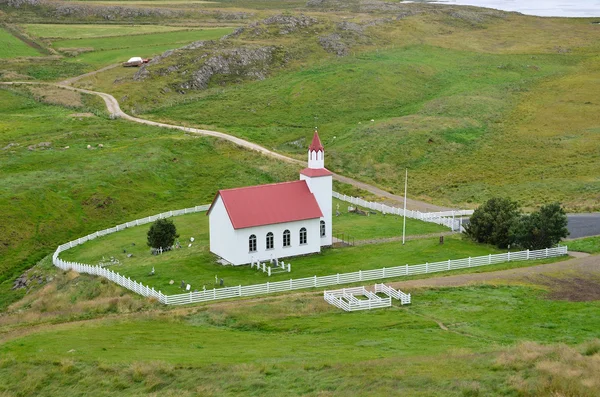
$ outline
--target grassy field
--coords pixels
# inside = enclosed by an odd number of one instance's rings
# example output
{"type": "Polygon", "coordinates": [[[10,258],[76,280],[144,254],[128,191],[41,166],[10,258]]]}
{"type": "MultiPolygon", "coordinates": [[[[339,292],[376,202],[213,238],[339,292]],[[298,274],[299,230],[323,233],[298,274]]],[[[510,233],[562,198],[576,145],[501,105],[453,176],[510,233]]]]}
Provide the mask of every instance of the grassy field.
{"type": "MultiPolygon", "coordinates": [[[[115,271],[166,293],[180,293],[179,284],[182,279],[197,289],[213,287],[215,274],[224,279],[226,286],[255,284],[273,281],[381,268],[482,255],[501,252],[492,247],[475,244],[457,237],[447,237],[443,246],[437,238],[408,241],[404,247],[401,242],[332,249],[325,249],[318,254],[284,260],[292,264],[292,272],[275,274],[269,277],[246,266],[241,267],[223,266],[216,264],[216,257],[209,252],[209,239],[208,218],[204,212],[174,218],[183,248],[158,256],[152,256],[146,244],[147,226],[135,227],[98,239],[64,252],[60,257],[66,260],[83,263],[96,264],[114,257],[122,263],[111,267],[115,271]],[[195,238],[192,247],[188,247],[190,236],[195,238]],[[153,268],[157,271],[155,275],[148,275],[153,268]],[[169,280],[176,280],[175,284],[169,286],[169,280]],[[134,254],[128,259],[127,254],[134,254]]],[[[353,227],[365,238],[387,237],[399,228],[401,236],[401,218],[389,216],[375,215],[369,217],[347,214],[334,218],[334,234],[340,224],[353,227]]],[[[408,234],[423,234],[423,230],[441,230],[438,226],[410,219],[407,225],[408,234]]]]}
{"type": "Polygon", "coordinates": [[[600,253],[600,236],[585,238],[569,241],[568,244],[570,250],[577,251],[585,252],[593,254],[596,253],[600,253]]]}
{"type": "Polygon", "coordinates": [[[176,31],[189,30],[189,27],[181,26],[143,25],[127,25],[77,24],[25,24],[23,26],[28,34],[37,37],[47,39],[86,39],[90,38],[137,35],[152,33],[171,32],[176,31]]]}
{"type": "MultiPolygon", "coordinates": [[[[108,395],[140,395],[150,393],[165,395],[259,395],[263,396],[294,395],[379,395],[399,392],[406,395],[545,395],[552,394],[594,396],[600,386],[595,377],[600,344],[594,340],[600,320],[594,314],[599,308],[598,303],[548,300],[546,286],[483,286],[411,291],[414,303],[410,306],[346,314],[325,303],[318,292],[231,302],[171,311],[152,311],[120,317],[109,316],[91,321],[44,326],[25,333],[15,330],[5,335],[0,350],[0,391],[24,395],[85,394],[100,389],[108,395]],[[25,384],[17,381],[21,373],[27,373],[29,381],[25,384]]],[[[85,283],[85,275],[72,279],[72,283],[85,283]]]]}
{"type": "Polygon", "coordinates": [[[165,210],[210,202],[217,189],[297,178],[297,168],[252,153],[240,150],[232,145],[211,139],[189,136],[180,133],[109,119],[96,109],[104,106],[94,97],[82,97],[82,104],[71,109],[38,103],[28,94],[0,89],[0,149],[0,211],[6,220],[0,224],[0,282],[3,294],[9,295],[9,281],[64,241],[119,223],[124,219],[151,215],[165,210]]]}
{"type": "MultiPolygon", "coordinates": [[[[124,62],[132,56],[149,57],[160,54],[169,49],[177,48],[198,40],[210,40],[217,39],[233,30],[232,28],[218,28],[214,29],[194,30],[186,30],[167,32],[130,35],[126,33],[113,37],[98,37],[61,40],[52,41],[52,46],[63,53],[69,49],[73,50],[80,49],[89,49],[73,58],[72,62],[81,62],[100,67],[117,62],[124,62]]],[[[92,32],[97,32],[92,24],[92,32]]]]}
{"type": "Polygon", "coordinates": [[[19,57],[33,57],[41,55],[37,50],[31,47],[4,29],[0,27],[0,59],[3,59],[19,57]]]}

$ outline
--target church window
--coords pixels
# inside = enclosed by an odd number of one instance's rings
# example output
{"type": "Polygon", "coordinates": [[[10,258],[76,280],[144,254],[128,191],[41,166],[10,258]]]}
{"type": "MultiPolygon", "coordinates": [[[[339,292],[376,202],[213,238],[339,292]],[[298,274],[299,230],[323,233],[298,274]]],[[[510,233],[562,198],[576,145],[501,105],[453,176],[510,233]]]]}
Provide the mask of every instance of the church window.
{"type": "Polygon", "coordinates": [[[284,247],[288,247],[291,246],[291,234],[289,230],[285,230],[283,233],[283,245],[284,247]]]}
{"type": "Polygon", "coordinates": [[[255,235],[254,234],[249,237],[249,252],[256,252],[257,250],[257,239],[255,235]]]}
{"type": "Polygon", "coordinates": [[[307,231],[304,227],[300,229],[300,244],[307,244],[307,231]]]}
{"type": "Polygon", "coordinates": [[[320,235],[321,237],[325,237],[326,235],[326,228],[325,221],[321,220],[320,223],[320,235]]]}
{"type": "Polygon", "coordinates": [[[268,232],[266,236],[266,249],[273,249],[274,247],[274,236],[272,232],[268,232]]]}

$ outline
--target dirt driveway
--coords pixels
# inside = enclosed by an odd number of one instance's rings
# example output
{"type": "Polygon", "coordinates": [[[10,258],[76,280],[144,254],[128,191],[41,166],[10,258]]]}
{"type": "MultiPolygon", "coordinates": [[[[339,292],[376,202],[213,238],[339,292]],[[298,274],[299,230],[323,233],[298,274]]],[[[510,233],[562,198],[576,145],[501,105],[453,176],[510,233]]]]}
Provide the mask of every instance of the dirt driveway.
{"type": "MultiPolygon", "coordinates": [[[[570,260],[523,268],[519,268],[485,273],[475,273],[425,279],[389,283],[389,285],[406,292],[419,288],[438,287],[451,287],[487,283],[511,281],[532,282],[536,284],[548,285],[558,280],[598,280],[600,283],[600,255],[568,259],[570,260]],[[559,278],[555,277],[560,274],[559,278]]],[[[600,284],[598,283],[597,294],[600,299],[600,284]]]]}

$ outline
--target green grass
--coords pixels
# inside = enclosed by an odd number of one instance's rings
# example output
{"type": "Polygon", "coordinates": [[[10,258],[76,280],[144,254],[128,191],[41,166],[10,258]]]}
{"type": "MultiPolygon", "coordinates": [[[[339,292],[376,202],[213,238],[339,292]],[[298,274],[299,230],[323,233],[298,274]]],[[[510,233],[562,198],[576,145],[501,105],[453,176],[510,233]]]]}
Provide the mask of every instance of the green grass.
{"type": "Polygon", "coordinates": [[[0,59],[6,59],[18,57],[33,57],[41,55],[37,50],[29,46],[25,43],[4,29],[0,27],[0,59]]]}
{"type": "Polygon", "coordinates": [[[573,251],[577,251],[586,252],[591,254],[600,253],[600,236],[594,236],[596,237],[591,237],[579,239],[568,241],[569,250],[573,251]]]}
{"type": "Polygon", "coordinates": [[[318,36],[329,33],[337,20],[323,20],[311,30],[278,36],[273,29],[257,34],[246,33],[221,46],[277,44],[285,51],[287,62],[274,65],[267,80],[249,81],[218,75],[208,90],[179,92],[171,88],[184,82],[193,71],[186,53],[165,59],[164,67],[180,63],[189,74],[171,74],[133,83],[130,75],[113,70],[86,83],[122,98],[122,107],[152,119],[222,130],[292,155],[304,154],[297,141],[310,139],[310,130],[317,123],[328,150],[328,167],[397,193],[403,191],[401,170],[409,167],[411,176],[410,192],[413,197],[454,206],[473,206],[493,196],[509,196],[530,208],[549,201],[562,201],[570,211],[595,210],[600,186],[594,176],[594,158],[598,143],[596,108],[598,39],[593,26],[585,21],[533,18],[518,16],[477,20],[473,25],[464,24],[473,14],[452,17],[442,13],[420,15],[365,30],[365,37],[352,44],[347,57],[336,57],[323,51],[318,44],[318,36]],[[557,92],[568,101],[557,101],[557,92]]]}
{"type": "Polygon", "coordinates": [[[216,39],[232,31],[232,28],[222,28],[218,29],[198,30],[190,30],[170,32],[152,33],[141,35],[123,35],[116,37],[103,37],[63,40],[58,40],[53,42],[53,46],[57,49],[64,48],[93,48],[98,51],[128,48],[142,48],[170,44],[175,48],[182,46],[187,43],[200,40],[209,40],[216,39]]]}
{"type": "MultiPolygon", "coordinates": [[[[178,293],[181,280],[191,284],[194,289],[213,287],[215,274],[224,279],[226,286],[256,284],[265,282],[349,272],[410,264],[417,264],[482,255],[500,252],[493,248],[472,243],[459,237],[446,238],[444,245],[440,245],[437,238],[408,241],[404,247],[401,242],[332,249],[325,249],[319,254],[287,259],[292,265],[292,272],[275,274],[268,278],[265,273],[253,270],[246,266],[241,267],[223,266],[216,264],[214,255],[209,252],[209,241],[208,218],[204,212],[172,218],[178,229],[183,248],[158,256],[152,256],[146,244],[146,234],[149,226],[135,227],[97,239],[64,252],[60,257],[66,260],[96,265],[103,257],[107,260],[111,257],[118,258],[122,265],[110,267],[115,271],[166,293],[178,293]],[[190,237],[196,239],[191,247],[187,247],[190,237]],[[152,276],[148,275],[154,266],[156,273],[152,276]],[[169,285],[169,280],[175,280],[175,285],[169,285]],[[127,258],[128,253],[134,254],[133,258],[127,258]]],[[[365,219],[371,220],[376,225],[396,222],[390,217],[384,218],[379,214],[365,219]]],[[[429,227],[419,225],[423,222],[413,221],[414,227],[429,227]]],[[[365,237],[369,236],[368,229],[363,232],[365,237]]],[[[335,231],[338,219],[337,216],[334,220],[335,231]]],[[[369,223],[362,221],[360,227],[369,223]]],[[[374,230],[374,224],[367,227],[374,230]]]]}
{"type": "MultiPolygon", "coordinates": [[[[71,117],[73,113],[94,110],[95,100],[83,98],[92,108],[69,109],[37,103],[27,96],[2,89],[0,93],[0,148],[7,148],[0,151],[0,210],[5,220],[0,225],[0,283],[15,277],[65,241],[131,219],[150,215],[174,208],[181,208],[209,202],[218,189],[286,180],[298,177],[296,168],[213,139],[188,136],[181,133],[102,117],[71,117]],[[27,149],[42,142],[51,142],[50,148],[27,149]],[[86,149],[88,144],[94,146],[93,150],[86,149]]],[[[12,281],[2,284],[2,292],[8,294],[12,281]]]]}
{"type": "MultiPolygon", "coordinates": [[[[358,240],[374,239],[396,237],[402,236],[403,220],[402,216],[392,215],[383,215],[377,211],[369,216],[360,215],[346,211],[351,204],[337,199],[333,199],[333,206],[334,212],[339,207],[340,215],[333,218],[333,231],[334,235],[342,235],[358,240]]],[[[406,236],[431,234],[440,232],[446,232],[451,229],[433,223],[429,223],[407,218],[406,221],[406,236]]]]}
{"type": "Polygon", "coordinates": [[[397,192],[402,191],[402,179],[397,171],[409,168],[411,175],[410,191],[414,197],[435,198],[444,203],[477,203],[495,195],[510,196],[528,206],[551,200],[563,201],[570,209],[593,204],[592,197],[600,192],[600,185],[590,177],[593,152],[599,145],[591,122],[567,133],[566,123],[535,131],[526,126],[528,132],[508,126],[530,124],[520,113],[519,104],[530,96],[528,92],[540,92],[540,98],[547,98],[546,82],[567,83],[562,76],[585,73],[584,57],[549,54],[535,55],[535,69],[530,54],[486,54],[420,45],[358,55],[278,74],[267,80],[205,91],[194,100],[149,111],[145,116],[156,119],[215,128],[291,154],[300,154],[301,150],[292,143],[302,139],[310,140],[309,131],[317,116],[321,135],[328,152],[328,167],[343,174],[355,176],[397,192]],[[548,135],[558,142],[556,146],[539,149],[548,135]],[[568,176],[547,171],[551,169],[569,169],[568,176]],[[512,161],[500,160],[496,152],[504,152],[512,161]],[[584,150],[580,156],[570,157],[579,146],[584,150]],[[583,149],[585,141],[590,143],[589,150],[583,149]],[[554,154],[547,159],[547,150],[554,154]]]}
{"type": "Polygon", "coordinates": [[[597,343],[578,345],[597,336],[599,303],[546,300],[543,289],[515,286],[473,286],[460,288],[412,291],[413,302],[411,306],[361,312],[346,313],[326,304],[318,293],[217,304],[178,314],[151,313],[40,328],[27,335],[14,334],[0,346],[0,390],[10,393],[17,391],[22,395],[89,394],[100,386],[103,392],[115,395],[136,395],[159,392],[164,395],[258,395],[265,396],[292,395],[380,395],[392,392],[408,395],[536,395],[535,390],[574,390],[567,380],[577,383],[578,396],[592,396],[599,386],[584,380],[594,376],[597,343]],[[558,370],[553,376],[562,382],[543,387],[548,374],[547,362],[572,368],[588,368],[570,375],[558,370]],[[28,373],[28,383],[19,382],[18,373],[28,373]],[[573,346],[545,346],[559,341],[573,346]],[[528,377],[528,383],[518,382],[519,377],[528,377]],[[436,322],[443,323],[449,330],[442,330],[436,322]]]}
{"type": "Polygon", "coordinates": [[[170,32],[152,33],[141,35],[123,35],[115,37],[101,37],[52,41],[52,45],[56,50],[66,49],[87,48],[94,49],[90,52],[85,52],[74,57],[71,61],[90,64],[96,66],[101,66],[117,62],[123,62],[133,56],[151,57],[170,49],[181,47],[194,41],[217,39],[233,30],[232,28],[217,28],[201,30],[186,30],[170,32]]]}
{"type": "Polygon", "coordinates": [[[108,25],[96,24],[25,24],[23,26],[27,33],[35,37],[50,39],[55,39],[59,38],[68,39],[79,39],[101,37],[124,36],[177,31],[188,30],[191,28],[182,26],[140,25],[120,25],[112,24],[108,25]]]}

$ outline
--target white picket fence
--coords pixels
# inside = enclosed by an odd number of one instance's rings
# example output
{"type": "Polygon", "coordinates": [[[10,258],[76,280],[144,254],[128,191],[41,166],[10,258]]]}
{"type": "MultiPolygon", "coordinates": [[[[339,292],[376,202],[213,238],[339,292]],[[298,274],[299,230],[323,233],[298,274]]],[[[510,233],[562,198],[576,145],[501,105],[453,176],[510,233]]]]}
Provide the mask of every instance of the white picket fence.
{"type": "Polygon", "coordinates": [[[391,297],[381,298],[374,293],[369,291],[363,286],[362,287],[348,288],[334,290],[324,291],[324,300],[333,305],[347,312],[354,311],[375,309],[378,308],[391,307],[391,297]],[[360,299],[356,298],[356,295],[366,296],[368,299],[360,299]]]}
{"type": "Polygon", "coordinates": [[[58,267],[64,270],[70,270],[104,277],[130,290],[145,296],[153,297],[165,304],[176,305],[250,296],[304,289],[346,284],[365,281],[393,278],[489,265],[512,261],[532,260],[566,255],[568,251],[567,246],[531,251],[513,252],[437,262],[411,266],[407,265],[346,273],[341,273],[325,276],[316,276],[245,286],[238,286],[172,295],[165,295],[161,292],[130,279],[106,268],[84,264],[65,261],[58,258],[59,253],[71,247],[97,237],[93,234],[58,247],[53,256],[53,263],[58,267]]]}
{"type": "MultiPolygon", "coordinates": [[[[426,222],[435,223],[449,228],[454,231],[461,231],[461,222],[459,218],[462,216],[472,215],[474,210],[458,210],[439,212],[423,212],[410,210],[406,210],[406,217],[420,220],[426,222]]],[[[341,193],[333,192],[333,197],[350,203],[355,205],[389,214],[400,215],[404,214],[404,208],[393,207],[380,203],[367,201],[360,198],[339,194],[341,193]]]]}
{"type": "Polygon", "coordinates": [[[410,304],[411,302],[411,294],[407,294],[399,290],[397,290],[382,283],[378,284],[375,284],[375,293],[383,293],[387,295],[392,298],[399,300],[401,303],[401,305],[410,304]]]}

